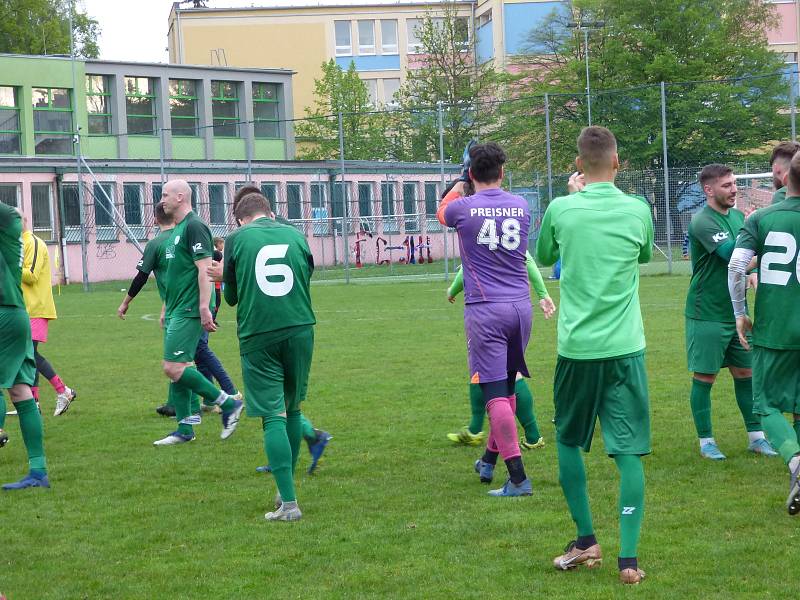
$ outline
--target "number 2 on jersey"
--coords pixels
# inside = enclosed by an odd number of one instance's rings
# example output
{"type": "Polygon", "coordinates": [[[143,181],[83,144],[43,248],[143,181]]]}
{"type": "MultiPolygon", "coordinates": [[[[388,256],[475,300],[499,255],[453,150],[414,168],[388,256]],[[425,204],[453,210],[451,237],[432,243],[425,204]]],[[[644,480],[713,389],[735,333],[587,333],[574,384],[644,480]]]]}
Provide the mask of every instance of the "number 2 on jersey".
{"type": "MultiPolygon", "coordinates": [[[[779,247],[783,247],[783,251],[775,251],[764,253],[760,261],[760,282],[783,286],[787,285],[791,276],[790,272],[772,269],[771,265],[789,265],[797,256],[797,243],[795,238],[791,233],[770,231],[765,240],[765,245],[779,247]]],[[[800,259],[795,264],[795,275],[800,283],[800,259]]]]}
{"type": "Polygon", "coordinates": [[[502,237],[497,237],[496,224],[495,219],[486,218],[483,223],[479,231],[477,239],[478,244],[488,246],[489,250],[496,251],[499,245],[505,249],[511,251],[517,249],[520,244],[520,224],[517,219],[513,218],[504,219],[501,224],[502,237]]]}
{"type": "Polygon", "coordinates": [[[289,266],[281,263],[267,264],[271,260],[285,257],[288,250],[288,244],[275,244],[262,247],[257,255],[255,263],[255,273],[256,281],[261,291],[268,296],[278,297],[287,295],[292,289],[294,282],[294,275],[289,266]],[[281,281],[270,281],[268,277],[282,277],[281,281]]]}

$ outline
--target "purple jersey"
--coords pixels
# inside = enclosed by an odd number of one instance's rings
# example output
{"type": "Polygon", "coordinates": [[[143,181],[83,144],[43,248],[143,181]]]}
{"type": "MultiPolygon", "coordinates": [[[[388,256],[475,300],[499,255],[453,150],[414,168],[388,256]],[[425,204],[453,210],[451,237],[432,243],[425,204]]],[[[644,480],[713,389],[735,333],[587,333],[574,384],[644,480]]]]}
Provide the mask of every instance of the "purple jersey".
{"type": "Polygon", "coordinates": [[[528,278],[525,264],[530,218],[527,202],[522,198],[497,188],[493,188],[451,202],[445,207],[444,218],[448,226],[455,227],[458,235],[464,279],[465,303],[488,302],[516,302],[530,298],[528,278]]]}

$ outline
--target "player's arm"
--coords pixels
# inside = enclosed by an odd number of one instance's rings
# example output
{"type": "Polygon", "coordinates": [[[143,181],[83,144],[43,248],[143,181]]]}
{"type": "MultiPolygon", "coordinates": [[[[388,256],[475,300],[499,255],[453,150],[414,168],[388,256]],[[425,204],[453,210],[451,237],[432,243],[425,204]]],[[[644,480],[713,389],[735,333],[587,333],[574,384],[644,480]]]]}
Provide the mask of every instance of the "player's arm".
{"type": "Polygon", "coordinates": [[[549,297],[542,275],[532,255],[526,250],[526,268],[529,280],[536,293],[538,298],[542,300],[549,297]]]}
{"type": "Polygon", "coordinates": [[[722,231],[716,223],[708,218],[702,221],[703,222],[690,224],[689,232],[690,236],[697,240],[709,254],[713,254],[726,263],[728,263],[736,246],[736,241],[729,236],[726,231],[722,231]]]}
{"type": "Polygon", "coordinates": [[[238,302],[238,292],[237,287],[235,265],[233,247],[233,234],[226,239],[223,254],[224,257],[223,262],[223,280],[224,284],[223,289],[223,293],[226,303],[231,306],[235,306],[238,302]]]}
{"type": "Polygon", "coordinates": [[[447,206],[456,200],[457,200],[463,196],[464,181],[458,181],[445,196],[441,201],[438,207],[436,215],[441,224],[447,226],[453,226],[453,223],[447,222],[446,213],[447,206]]]}
{"type": "Polygon", "coordinates": [[[463,291],[463,269],[460,265],[452,282],[447,291],[448,301],[453,304],[457,295],[463,291]]]}
{"type": "Polygon", "coordinates": [[[199,297],[199,312],[203,328],[210,332],[216,331],[217,327],[214,321],[210,308],[212,289],[213,285],[206,272],[212,264],[213,248],[213,241],[210,230],[200,220],[195,220],[188,225],[185,231],[186,240],[197,271],[197,277],[199,297]]]}
{"type": "Polygon", "coordinates": [[[557,241],[555,239],[553,229],[551,224],[552,216],[552,203],[546,210],[542,220],[536,246],[536,257],[544,266],[552,266],[559,258],[559,249],[557,241]]]}
{"type": "Polygon", "coordinates": [[[42,252],[47,252],[45,245],[40,243],[38,239],[34,236],[26,237],[24,247],[24,251],[22,271],[22,282],[26,284],[32,284],[38,282],[44,266],[44,262],[42,252]]]}
{"type": "Polygon", "coordinates": [[[640,250],[638,261],[639,264],[644,264],[649,263],[652,258],[652,255],[654,243],[654,230],[651,212],[648,205],[646,215],[643,216],[645,220],[644,225],[645,229],[644,234],[644,242],[640,250]]]}
{"type": "Polygon", "coordinates": [[[756,251],[758,246],[756,234],[758,226],[757,218],[753,217],[746,222],[737,239],[728,266],[728,287],[733,307],[737,330],[740,342],[745,349],[749,349],[749,343],[746,338],[747,333],[752,329],[752,324],[746,312],[746,271],[751,262],[756,256],[756,251]]]}

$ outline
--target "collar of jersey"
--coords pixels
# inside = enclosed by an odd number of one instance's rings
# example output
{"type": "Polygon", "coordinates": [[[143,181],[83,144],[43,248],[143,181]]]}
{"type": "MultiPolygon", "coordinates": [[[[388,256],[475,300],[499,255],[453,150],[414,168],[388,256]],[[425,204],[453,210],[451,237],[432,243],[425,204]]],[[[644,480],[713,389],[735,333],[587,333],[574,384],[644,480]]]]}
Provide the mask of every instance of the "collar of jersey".
{"type": "Polygon", "coordinates": [[[614,183],[610,182],[594,182],[596,183],[586,184],[582,191],[584,192],[599,191],[603,191],[618,190],[614,183]]]}

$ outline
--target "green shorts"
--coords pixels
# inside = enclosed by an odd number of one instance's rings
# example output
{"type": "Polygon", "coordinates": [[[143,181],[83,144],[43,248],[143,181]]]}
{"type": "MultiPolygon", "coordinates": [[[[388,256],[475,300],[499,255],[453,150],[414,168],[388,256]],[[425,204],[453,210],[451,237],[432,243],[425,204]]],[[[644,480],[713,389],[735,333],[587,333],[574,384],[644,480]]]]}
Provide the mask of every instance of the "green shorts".
{"type": "Polygon", "coordinates": [[[597,418],[599,417],[604,445],[608,455],[645,455],[651,452],[648,384],[643,352],[627,356],[598,360],[571,360],[558,355],[554,380],[554,391],[556,438],[558,442],[568,446],[579,446],[589,453],[597,418]]]}
{"type": "Polygon", "coordinates": [[[771,409],[786,413],[800,414],[800,350],[780,350],[754,346],[753,355],[753,373],[754,413],[765,415],[769,413],[771,409]]]}
{"type": "Polygon", "coordinates": [[[253,417],[262,417],[275,416],[288,411],[300,411],[300,404],[306,398],[308,378],[312,360],[314,340],[314,329],[310,327],[276,344],[241,355],[242,374],[245,391],[245,399],[247,415],[253,417]]]}
{"type": "Polygon", "coordinates": [[[687,318],[685,320],[685,333],[688,368],[690,372],[708,374],[716,374],[724,367],[752,368],[752,354],[744,349],[739,341],[735,323],[728,323],[687,318]]]}
{"type": "Polygon", "coordinates": [[[164,352],[163,359],[168,362],[187,363],[193,362],[197,346],[203,333],[203,328],[199,317],[179,317],[173,316],[165,321],[164,346],[164,352]]]}
{"type": "Polygon", "coordinates": [[[0,307],[0,390],[10,388],[17,384],[33,385],[36,372],[36,366],[34,358],[33,344],[31,336],[30,320],[28,314],[24,308],[8,307],[0,307]]]}

